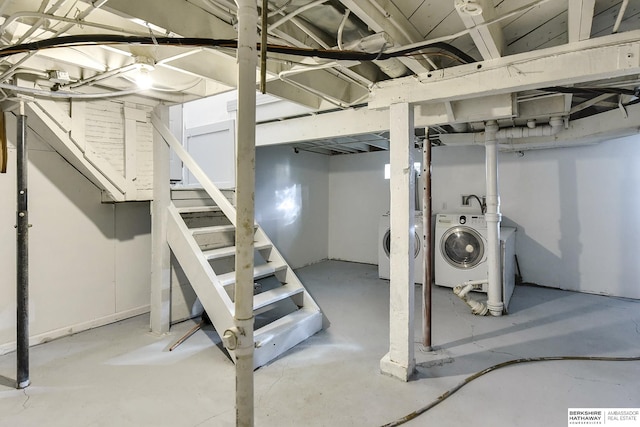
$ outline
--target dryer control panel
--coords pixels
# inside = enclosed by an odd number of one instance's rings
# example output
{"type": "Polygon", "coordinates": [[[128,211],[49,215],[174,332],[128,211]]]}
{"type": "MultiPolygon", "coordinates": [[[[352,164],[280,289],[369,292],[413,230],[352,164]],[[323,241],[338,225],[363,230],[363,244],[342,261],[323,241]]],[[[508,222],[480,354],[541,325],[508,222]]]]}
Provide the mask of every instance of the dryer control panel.
{"type": "Polygon", "coordinates": [[[458,224],[463,225],[468,225],[476,227],[486,227],[486,222],[483,215],[459,215],[458,220],[458,224]]]}

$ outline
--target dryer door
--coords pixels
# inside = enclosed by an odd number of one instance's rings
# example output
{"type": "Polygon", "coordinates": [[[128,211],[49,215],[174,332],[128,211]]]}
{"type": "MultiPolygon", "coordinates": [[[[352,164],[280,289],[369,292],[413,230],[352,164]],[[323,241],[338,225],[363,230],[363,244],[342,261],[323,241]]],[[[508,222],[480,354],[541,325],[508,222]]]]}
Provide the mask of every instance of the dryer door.
{"type": "MultiPolygon", "coordinates": [[[[383,247],[385,252],[388,258],[390,256],[391,242],[391,232],[389,228],[386,232],[383,238],[383,247]]],[[[414,258],[417,258],[420,252],[421,246],[421,239],[419,235],[414,231],[414,258]]]]}
{"type": "Polygon", "coordinates": [[[484,253],[484,244],[482,238],[478,232],[471,228],[463,226],[458,226],[450,228],[446,231],[441,240],[440,248],[444,259],[451,265],[460,269],[467,269],[475,267],[482,261],[484,253]]]}

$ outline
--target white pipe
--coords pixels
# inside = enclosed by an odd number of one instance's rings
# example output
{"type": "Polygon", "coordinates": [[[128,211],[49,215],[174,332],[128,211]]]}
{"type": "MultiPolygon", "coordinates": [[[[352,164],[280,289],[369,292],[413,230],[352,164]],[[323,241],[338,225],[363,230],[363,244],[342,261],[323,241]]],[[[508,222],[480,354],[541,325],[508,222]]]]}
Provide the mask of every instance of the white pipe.
{"type": "Polygon", "coordinates": [[[620,10],[618,14],[613,28],[612,33],[617,33],[618,30],[622,20],[624,14],[628,5],[629,0],[623,0],[620,10]]]}
{"type": "MultiPolygon", "coordinates": [[[[404,26],[399,23],[393,16],[375,0],[369,0],[369,3],[383,15],[405,38],[407,41],[411,41],[412,39],[411,35],[407,32],[404,26]]],[[[426,55],[422,55],[423,59],[431,66],[433,70],[437,70],[438,68],[436,64],[426,55]]]]}
{"type": "Polygon", "coordinates": [[[498,183],[498,139],[520,138],[534,136],[547,136],[554,135],[562,129],[563,121],[561,117],[551,117],[548,125],[531,127],[516,127],[500,129],[496,121],[488,121],[485,126],[486,186],[486,209],[485,218],[487,225],[487,254],[488,276],[487,306],[492,316],[502,316],[504,305],[502,297],[502,282],[500,248],[500,225],[501,219],[498,183]]]}
{"type": "Polygon", "coordinates": [[[561,129],[564,121],[558,117],[552,117],[549,121],[549,125],[530,127],[516,127],[504,128],[497,131],[495,138],[499,140],[508,139],[515,139],[528,137],[547,136],[551,136],[557,134],[561,129]]]}
{"type": "Polygon", "coordinates": [[[61,98],[68,99],[72,98],[79,99],[98,99],[116,97],[136,94],[142,92],[142,89],[124,90],[112,92],[94,93],[77,93],[62,91],[54,91],[32,88],[16,86],[11,84],[0,83],[0,88],[10,90],[21,93],[26,93],[37,96],[52,98],[61,98]]]}
{"type": "Polygon", "coordinates": [[[414,49],[425,48],[432,44],[454,40],[459,38],[468,34],[473,30],[480,28],[487,27],[493,24],[509,18],[513,16],[525,13],[525,12],[551,0],[538,0],[493,19],[478,23],[472,28],[466,29],[450,35],[439,37],[429,40],[422,41],[403,46],[397,46],[384,52],[387,53],[395,53],[395,52],[407,49],[414,49]]]}
{"type": "Polygon", "coordinates": [[[360,62],[354,61],[333,61],[323,64],[311,66],[303,68],[294,68],[280,72],[278,76],[280,80],[313,94],[341,108],[348,108],[359,103],[369,96],[369,86],[362,82],[357,80],[356,78],[364,79],[356,73],[351,73],[348,67],[352,65],[356,65],[360,62]],[[352,102],[346,103],[326,95],[312,88],[289,78],[290,76],[310,71],[327,70],[336,68],[337,67],[344,67],[344,70],[336,71],[341,76],[355,84],[363,88],[367,91],[362,97],[352,102]]]}
{"type": "Polygon", "coordinates": [[[483,316],[488,313],[488,309],[486,305],[475,300],[469,297],[467,294],[478,286],[487,283],[487,280],[482,280],[478,281],[468,281],[461,285],[454,287],[453,292],[464,301],[471,309],[473,314],[483,316]]]}
{"type": "Polygon", "coordinates": [[[500,253],[500,224],[501,220],[499,195],[498,188],[498,152],[497,135],[499,127],[496,121],[488,121],[485,126],[485,151],[486,173],[486,209],[485,218],[487,225],[487,253],[488,279],[487,306],[492,316],[501,316],[503,310],[500,253]]]}
{"type": "MultiPolygon", "coordinates": [[[[123,28],[102,24],[96,22],[82,21],[78,18],[68,18],[47,13],[29,12],[18,12],[7,18],[7,19],[0,27],[0,34],[3,34],[11,23],[22,18],[30,18],[49,19],[54,21],[58,21],[74,25],[80,25],[102,29],[122,33],[138,35],[143,34],[140,33],[128,31],[123,28]]],[[[56,34],[60,34],[57,31],[56,34]]]]}
{"type": "Polygon", "coordinates": [[[343,42],[342,40],[344,28],[351,12],[348,8],[346,11],[340,24],[338,29],[337,36],[337,44],[339,49],[343,51],[343,42]]]}
{"type": "MultiPolygon", "coordinates": [[[[57,36],[65,32],[80,22],[84,25],[93,26],[93,23],[87,22],[83,22],[82,20],[95,10],[101,8],[109,0],[96,0],[92,3],[92,7],[86,9],[73,19],[70,21],[74,22],[66,25],[62,28],[55,31],[52,37],[57,36]]],[[[0,81],[5,80],[22,64],[37,53],[37,51],[31,51],[24,56],[18,61],[12,65],[9,69],[4,71],[0,77],[0,81]]],[[[2,35],[7,24],[7,20],[4,21],[1,27],[0,36],[2,35]]],[[[48,19],[55,19],[62,20],[62,17],[52,16],[48,19]]],[[[123,29],[118,32],[125,32],[123,29]]],[[[19,13],[15,15],[21,14],[19,13]]]]}
{"type": "Polygon", "coordinates": [[[317,0],[297,9],[293,12],[281,18],[277,21],[272,24],[268,27],[268,31],[271,31],[280,25],[286,22],[301,13],[307,10],[327,2],[329,0],[317,0]]]}
{"type": "Polygon", "coordinates": [[[235,336],[234,356],[236,360],[236,426],[249,427],[254,426],[254,380],[253,376],[254,360],[253,269],[254,265],[255,181],[255,140],[256,118],[256,91],[255,87],[257,60],[256,52],[258,15],[256,0],[238,0],[238,46],[237,51],[238,73],[237,141],[236,162],[236,241],[235,272],[236,276],[235,293],[235,309],[234,318],[235,328],[231,331],[225,331],[224,335],[230,333],[235,336]]]}

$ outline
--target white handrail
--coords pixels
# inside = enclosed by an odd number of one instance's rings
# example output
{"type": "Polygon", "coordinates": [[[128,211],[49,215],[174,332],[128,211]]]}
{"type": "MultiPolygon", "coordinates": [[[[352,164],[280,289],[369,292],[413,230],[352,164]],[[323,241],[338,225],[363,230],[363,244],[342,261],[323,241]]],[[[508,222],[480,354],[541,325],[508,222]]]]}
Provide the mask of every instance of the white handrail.
{"type": "MultiPolygon", "coordinates": [[[[214,201],[234,226],[236,225],[236,209],[232,204],[201,168],[156,114],[152,112],[151,117],[152,124],[172,150],[176,153],[186,167],[198,181],[206,192],[214,201]]],[[[155,186],[161,183],[154,183],[155,186]]]]}

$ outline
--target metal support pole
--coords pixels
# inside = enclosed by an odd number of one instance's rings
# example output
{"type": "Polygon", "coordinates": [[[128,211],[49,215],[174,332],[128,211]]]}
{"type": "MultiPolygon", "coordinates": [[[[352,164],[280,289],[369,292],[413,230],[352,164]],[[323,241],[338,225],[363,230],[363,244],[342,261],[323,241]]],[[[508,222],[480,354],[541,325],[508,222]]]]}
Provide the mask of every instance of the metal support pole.
{"type": "Polygon", "coordinates": [[[432,255],[433,247],[432,224],[432,204],[431,185],[432,181],[431,170],[431,144],[428,138],[428,129],[425,129],[425,139],[423,145],[423,173],[424,185],[423,206],[424,256],[423,260],[424,270],[423,291],[422,295],[423,325],[423,345],[427,350],[431,350],[432,344],[432,296],[433,260],[432,255]]]}
{"type": "Polygon", "coordinates": [[[29,227],[27,195],[27,178],[28,166],[27,162],[26,119],[24,112],[24,103],[21,102],[19,115],[17,117],[17,217],[16,235],[17,245],[17,376],[16,381],[18,390],[30,386],[29,371],[29,355],[28,282],[28,231],[29,227]]]}
{"type": "Polygon", "coordinates": [[[237,144],[236,159],[236,209],[235,299],[234,330],[228,332],[235,335],[236,346],[234,350],[236,361],[236,425],[242,427],[250,427],[254,425],[254,381],[253,377],[254,361],[253,270],[254,266],[255,180],[255,131],[256,99],[255,78],[257,62],[256,46],[257,38],[256,31],[258,19],[256,0],[238,0],[238,48],[237,52],[238,74],[237,144]]]}

